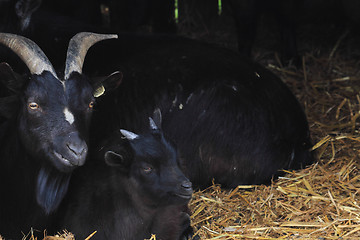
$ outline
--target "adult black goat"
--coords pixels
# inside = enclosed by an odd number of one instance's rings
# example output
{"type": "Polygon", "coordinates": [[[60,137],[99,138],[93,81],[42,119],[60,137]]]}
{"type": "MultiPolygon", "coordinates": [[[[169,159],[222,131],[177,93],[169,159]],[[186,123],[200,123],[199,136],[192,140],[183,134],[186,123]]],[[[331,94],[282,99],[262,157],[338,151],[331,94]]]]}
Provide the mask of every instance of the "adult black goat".
{"type": "Polygon", "coordinates": [[[209,44],[184,38],[165,36],[140,37],[122,36],[121,38],[101,43],[89,52],[84,70],[91,71],[99,62],[104,63],[100,69],[107,71],[114,68],[121,69],[124,79],[117,92],[110,93],[100,99],[97,103],[98,112],[94,115],[94,124],[103,126],[99,132],[93,131],[95,139],[104,138],[115,129],[125,128],[131,131],[141,133],[146,125],[143,119],[151,114],[156,107],[160,108],[163,115],[163,131],[177,144],[182,169],[195,186],[207,187],[214,179],[225,187],[233,187],[239,184],[256,184],[269,182],[273,176],[278,174],[280,169],[298,168],[312,162],[310,134],[306,117],[298,101],[288,88],[277,76],[266,69],[233,51],[209,44]]]}
{"type": "Polygon", "coordinates": [[[96,229],[97,232],[92,239],[117,239],[138,240],[149,239],[152,234],[156,234],[156,239],[171,240],[190,239],[192,234],[190,223],[190,216],[186,206],[192,195],[192,184],[184,175],[178,166],[176,149],[166,138],[159,128],[161,120],[158,110],[154,115],[154,120],[150,118],[150,130],[143,134],[137,134],[124,130],[119,131],[106,141],[98,156],[90,155],[98,161],[90,161],[75,173],[68,193],[59,209],[59,214],[56,229],[66,229],[75,234],[76,238],[84,239],[96,229]]]}
{"type": "Polygon", "coordinates": [[[7,239],[11,238],[20,239],[22,231],[27,231],[32,227],[40,226],[46,220],[46,216],[56,209],[66,193],[72,170],[84,164],[88,151],[88,131],[94,100],[93,89],[88,80],[82,73],[82,66],[87,50],[95,43],[102,40],[116,37],[116,35],[102,35],[87,33],[81,33],[77,35],[70,41],[67,56],[64,78],[60,80],[48,59],[39,47],[29,39],[12,34],[0,33],[0,43],[6,46],[16,53],[30,69],[31,76],[21,77],[12,71],[9,65],[2,63],[0,67],[0,79],[3,84],[9,87],[10,91],[2,91],[0,102],[0,113],[1,119],[0,134],[0,233],[7,239]]]}

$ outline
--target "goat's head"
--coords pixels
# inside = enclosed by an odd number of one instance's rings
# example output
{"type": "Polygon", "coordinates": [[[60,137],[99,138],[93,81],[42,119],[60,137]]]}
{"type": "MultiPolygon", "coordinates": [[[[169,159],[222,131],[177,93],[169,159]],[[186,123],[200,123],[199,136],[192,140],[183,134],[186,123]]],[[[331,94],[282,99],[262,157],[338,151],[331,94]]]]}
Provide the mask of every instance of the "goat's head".
{"type": "MultiPolygon", "coordinates": [[[[53,67],[41,49],[32,41],[21,36],[4,33],[0,33],[0,42],[18,55],[30,70],[31,76],[26,79],[13,72],[10,66],[4,63],[0,65],[0,78],[17,97],[13,96],[16,102],[17,110],[11,109],[14,114],[1,114],[6,117],[17,121],[17,128],[21,143],[24,147],[27,155],[31,156],[40,168],[37,178],[36,187],[36,195],[37,201],[47,213],[54,211],[60,203],[66,192],[70,177],[70,172],[75,168],[84,164],[87,156],[88,150],[87,142],[91,115],[95,96],[99,96],[103,91],[96,91],[82,72],[82,67],[85,56],[89,48],[97,42],[105,39],[116,38],[116,35],[105,35],[89,33],[79,33],[70,40],[67,55],[64,78],[60,79],[57,75],[53,67]]],[[[122,78],[122,73],[111,74],[111,82],[116,78],[120,82],[122,78]]]]}
{"type": "Polygon", "coordinates": [[[14,51],[24,62],[29,68],[31,75],[29,81],[26,81],[20,94],[21,104],[18,116],[19,124],[19,131],[22,142],[28,153],[37,159],[44,159],[59,170],[63,172],[68,172],[76,167],[84,164],[88,150],[87,144],[88,130],[91,115],[94,102],[93,89],[88,80],[82,73],[83,62],[88,49],[97,42],[102,40],[118,37],[115,35],[105,35],[89,33],[79,33],[71,39],[69,44],[64,75],[64,79],[60,79],[57,75],[53,67],[43,52],[35,43],[28,39],[17,35],[4,33],[0,33],[0,42],[14,51]]]}
{"type": "Polygon", "coordinates": [[[173,144],[165,138],[160,128],[161,122],[161,117],[160,110],[156,109],[153,118],[149,118],[151,130],[149,133],[139,135],[135,133],[125,130],[120,130],[127,140],[131,150],[128,149],[127,144],[122,137],[112,139],[113,143],[106,147],[104,157],[107,164],[116,168],[126,173],[128,183],[133,194],[138,194],[139,198],[145,205],[154,206],[179,205],[186,204],[190,199],[192,195],[192,184],[184,175],[178,165],[177,152],[173,144]]]}

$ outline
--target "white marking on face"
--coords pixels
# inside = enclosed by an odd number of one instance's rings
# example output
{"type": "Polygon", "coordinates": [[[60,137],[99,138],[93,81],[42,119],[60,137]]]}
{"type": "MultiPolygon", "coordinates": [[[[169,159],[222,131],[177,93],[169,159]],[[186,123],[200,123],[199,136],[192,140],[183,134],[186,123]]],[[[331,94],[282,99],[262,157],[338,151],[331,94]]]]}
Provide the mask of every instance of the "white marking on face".
{"type": "Polygon", "coordinates": [[[71,124],[70,125],[74,122],[74,115],[67,109],[69,108],[65,108],[63,112],[66,120],[67,121],[71,124]]]}

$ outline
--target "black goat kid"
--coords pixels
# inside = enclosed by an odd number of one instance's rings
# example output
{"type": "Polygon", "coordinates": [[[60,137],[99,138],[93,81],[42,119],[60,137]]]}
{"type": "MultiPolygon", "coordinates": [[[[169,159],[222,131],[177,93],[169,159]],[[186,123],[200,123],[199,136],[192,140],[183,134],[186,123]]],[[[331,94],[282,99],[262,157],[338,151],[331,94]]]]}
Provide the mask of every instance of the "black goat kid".
{"type": "Polygon", "coordinates": [[[64,79],[58,78],[53,67],[41,49],[32,41],[20,36],[0,32],[0,42],[15,52],[29,68],[31,75],[26,77],[21,77],[12,71],[9,65],[2,63],[0,67],[0,76],[1,84],[7,86],[10,90],[1,92],[0,105],[0,224],[0,232],[5,238],[21,239],[21,231],[26,232],[32,227],[39,227],[46,220],[46,216],[56,209],[66,193],[72,170],[84,164],[88,150],[88,132],[94,99],[93,94],[94,90],[86,77],[82,75],[82,64],[87,50],[95,43],[102,40],[115,37],[114,35],[100,35],[88,33],[81,33],[77,35],[70,41],[64,79]]]}
{"type": "Polygon", "coordinates": [[[192,184],[183,174],[178,166],[176,150],[171,143],[167,141],[158,126],[160,126],[159,117],[154,117],[155,122],[150,118],[151,132],[140,135],[124,130],[116,134],[106,142],[99,155],[111,168],[100,162],[90,161],[83,167],[77,170],[72,179],[74,183],[70,186],[68,194],[59,210],[60,213],[65,213],[61,220],[62,224],[54,229],[67,229],[75,234],[78,239],[84,239],[96,229],[97,233],[91,239],[114,239],[141,240],[150,238],[152,234],[156,234],[156,239],[167,240],[188,239],[192,233],[187,206],[192,194],[192,184]]]}

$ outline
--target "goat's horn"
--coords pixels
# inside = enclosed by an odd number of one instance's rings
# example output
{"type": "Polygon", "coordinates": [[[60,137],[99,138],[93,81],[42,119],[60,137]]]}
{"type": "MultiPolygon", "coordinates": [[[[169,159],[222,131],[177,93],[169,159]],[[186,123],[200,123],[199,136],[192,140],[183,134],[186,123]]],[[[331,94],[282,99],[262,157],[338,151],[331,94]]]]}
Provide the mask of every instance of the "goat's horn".
{"type": "Polygon", "coordinates": [[[49,71],[57,78],[55,71],[52,65],[42,50],[31,40],[22,36],[17,35],[8,33],[0,33],[0,43],[1,43],[9,48],[20,57],[27,66],[31,73],[31,74],[35,74],[40,75],[44,71],[49,71]]]}
{"type": "Polygon", "coordinates": [[[139,135],[136,134],[132,132],[122,129],[120,129],[121,134],[127,138],[129,140],[133,140],[139,138],[139,135]]]}
{"type": "Polygon", "coordinates": [[[70,40],[67,53],[64,76],[67,80],[71,73],[75,71],[75,72],[82,73],[82,69],[85,57],[88,49],[96,43],[103,40],[110,39],[119,37],[115,34],[98,34],[86,32],[82,32],[77,34],[70,40]]]}

